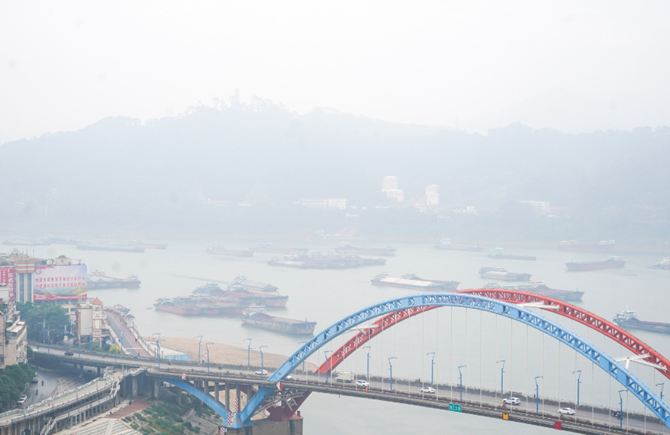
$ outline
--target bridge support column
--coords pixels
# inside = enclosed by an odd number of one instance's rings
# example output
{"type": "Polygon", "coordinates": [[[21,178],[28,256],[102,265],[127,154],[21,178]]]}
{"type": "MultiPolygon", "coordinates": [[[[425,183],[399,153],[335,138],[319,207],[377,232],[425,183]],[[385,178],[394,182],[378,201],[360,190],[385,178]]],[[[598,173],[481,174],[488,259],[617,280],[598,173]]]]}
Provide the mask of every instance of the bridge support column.
{"type": "Polygon", "coordinates": [[[209,396],[209,381],[205,381],[207,380],[203,381],[202,382],[202,391],[203,391],[205,395],[209,396]]]}
{"type": "Polygon", "coordinates": [[[241,392],[240,387],[238,384],[236,387],[236,401],[237,407],[236,412],[240,412],[242,407],[241,406],[241,392]]]}
{"type": "Polygon", "coordinates": [[[151,391],[151,395],[152,399],[156,399],[158,398],[158,394],[159,382],[157,379],[153,379],[151,391]]]}
{"type": "Polygon", "coordinates": [[[177,405],[181,406],[182,402],[182,393],[180,389],[177,389],[177,405]]]}
{"type": "Polygon", "coordinates": [[[137,396],[138,386],[137,376],[132,376],[131,379],[131,390],[130,394],[132,398],[133,397],[137,396]]]}
{"type": "Polygon", "coordinates": [[[219,402],[219,382],[217,381],[218,382],[214,382],[214,397],[216,402],[219,402]]]}
{"type": "Polygon", "coordinates": [[[230,390],[228,382],[226,382],[225,385],[225,396],[224,394],[225,401],[224,406],[227,412],[230,412],[230,390]]]}
{"type": "Polygon", "coordinates": [[[101,367],[97,367],[97,376],[99,377],[101,374],[101,367]]]}

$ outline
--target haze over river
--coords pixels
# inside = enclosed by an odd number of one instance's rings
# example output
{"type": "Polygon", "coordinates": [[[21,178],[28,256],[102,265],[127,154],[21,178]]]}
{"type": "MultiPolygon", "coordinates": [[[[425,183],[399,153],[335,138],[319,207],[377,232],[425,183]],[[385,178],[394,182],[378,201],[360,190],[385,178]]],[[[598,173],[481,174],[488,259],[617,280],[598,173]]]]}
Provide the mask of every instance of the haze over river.
{"type": "MultiPolygon", "coordinates": [[[[155,299],[188,295],[198,286],[210,281],[230,282],[238,275],[277,286],[280,293],[289,296],[287,308],[269,312],[280,316],[317,321],[317,331],[366,306],[413,292],[405,289],[372,286],[369,280],[382,271],[396,277],[411,272],[425,279],[453,279],[461,282],[458,289],[481,288],[487,281],[479,277],[478,270],[484,266],[502,266],[513,272],[528,272],[552,288],[585,291],[584,300],[578,305],[607,319],[622,309],[636,310],[641,320],[670,322],[670,271],[649,269],[663,257],[658,254],[614,252],[626,260],[625,268],[590,272],[566,272],[565,261],[605,260],[610,253],[568,253],[553,249],[505,247],[506,252],[538,256],[536,261],[496,260],[485,257],[492,245],[479,252],[444,251],[433,249],[430,244],[393,244],[397,249],[396,257],[388,257],[386,265],[347,270],[304,270],[268,266],[267,262],[274,254],[256,253],[252,259],[206,255],[207,240],[169,241],[168,250],[148,250],[144,253],[79,251],[73,246],[34,247],[36,257],[51,258],[60,255],[84,259],[90,272],[99,270],[117,278],[136,273],[142,281],[141,289],[89,290],[89,297],[99,297],[106,306],[121,304],[131,309],[139,329],[146,337],[158,332],[165,336],[186,337],[204,336],[203,340],[246,347],[245,338],[252,338],[252,346],[268,345],[267,351],[291,355],[305,338],[281,334],[245,326],[236,317],[213,317],[191,318],[153,310],[155,299]]],[[[471,310],[443,308],[411,319],[370,341],[370,374],[388,376],[388,358],[393,356],[393,378],[430,380],[430,357],[425,353],[436,351],[435,380],[441,384],[457,384],[458,366],[465,365],[464,384],[493,390],[500,387],[500,360],[505,359],[505,390],[511,389],[533,395],[535,376],[543,375],[540,395],[575,400],[575,370],[582,370],[581,405],[592,403],[618,406],[617,384],[613,386],[607,375],[594,372],[591,364],[571,350],[523,325],[471,310]]],[[[515,423],[402,405],[327,395],[313,394],[302,407],[307,435],[325,435],[347,433],[381,433],[393,435],[421,433],[487,433],[524,435],[547,433],[551,430],[515,423]]],[[[558,321],[615,357],[628,356],[629,352],[573,322],[548,313],[546,317],[558,321]]],[[[640,332],[633,333],[666,356],[670,356],[670,336],[640,332]]],[[[364,374],[366,362],[365,350],[359,350],[337,369],[364,374]]],[[[279,247],[305,247],[321,252],[333,249],[338,241],[275,243],[279,247]]],[[[651,386],[664,380],[650,368],[632,365],[633,371],[651,386]]],[[[254,247],[258,242],[222,242],[229,248],[254,247]]],[[[322,348],[309,360],[317,365],[324,361],[322,348]]],[[[345,334],[326,349],[336,349],[352,334],[345,334]]],[[[384,246],[369,242],[353,242],[354,246],[384,246]]],[[[632,400],[624,405],[630,409],[643,409],[632,400]]],[[[439,395],[458,394],[443,388],[439,395]]]]}

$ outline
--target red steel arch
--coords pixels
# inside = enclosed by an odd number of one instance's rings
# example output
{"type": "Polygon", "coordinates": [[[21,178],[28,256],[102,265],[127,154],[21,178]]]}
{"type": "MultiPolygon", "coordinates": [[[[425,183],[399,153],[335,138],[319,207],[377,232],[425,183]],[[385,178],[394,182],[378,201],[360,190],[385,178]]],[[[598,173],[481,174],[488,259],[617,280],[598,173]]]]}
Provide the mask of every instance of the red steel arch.
{"type": "MultiPolygon", "coordinates": [[[[551,310],[565,317],[569,318],[597,331],[621,345],[625,347],[636,355],[647,354],[646,362],[657,365],[657,370],[670,380],[670,361],[644,342],[613,323],[583,309],[565,302],[531,293],[511,290],[493,289],[470,289],[454,292],[458,293],[466,293],[517,304],[540,303],[548,306],[553,305],[551,310]]],[[[385,330],[413,316],[438,307],[432,307],[412,308],[387,314],[373,323],[370,327],[359,332],[336,351],[317,369],[316,373],[325,373],[334,369],[352,353],[371,339],[385,330]]]]}

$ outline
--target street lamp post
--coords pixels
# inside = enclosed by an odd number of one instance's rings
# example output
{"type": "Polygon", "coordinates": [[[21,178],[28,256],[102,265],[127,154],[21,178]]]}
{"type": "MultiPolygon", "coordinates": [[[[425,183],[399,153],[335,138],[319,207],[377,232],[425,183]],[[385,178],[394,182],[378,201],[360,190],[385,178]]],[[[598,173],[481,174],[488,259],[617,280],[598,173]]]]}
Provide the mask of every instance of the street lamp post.
{"type": "Polygon", "coordinates": [[[199,338],[198,351],[198,359],[197,364],[200,365],[201,363],[201,350],[202,340],[203,336],[201,335],[193,337],[195,338],[199,338]]]}
{"type": "Polygon", "coordinates": [[[621,394],[623,392],[627,392],[627,390],[623,389],[625,390],[620,390],[618,391],[620,399],[620,410],[619,414],[620,424],[620,430],[624,429],[623,428],[623,400],[621,394]]]}
{"type": "Polygon", "coordinates": [[[205,342],[207,357],[207,370],[208,374],[210,370],[210,358],[209,345],[211,344],[215,344],[212,342],[207,342],[206,344],[205,342]]]}
{"type": "Polygon", "coordinates": [[[663,397],[664,383],[657,383],[656,386],[661,386],[660,397],[661,401],[663,401],[663,397]]]}
{"type": "MultiPolygon", "coordinates": [[[[328,382],[331,381],[331,372],[330,374],[331,366],[331,362],[328,357],[328,353],[332,354],[332,350],[325,350],[324,352],[324,356],[327,363],[326,379],[326,383],[330,383],[328,382]]],[[[330,382],[331,384],[332,386],[332,382],[330,382]]]]}
{"type": "Polygon", "coordinates": [[[431,386],[434,385],[434,366],[435,362],[434,361],[436,353],[437,352],[430,352],[426,354],[428,355],[432,355],[431,364],[431,380],[430,384],[431,386]]]}
{"type": "Polygon", "coordinates": [[[576,406],[579,406],[580,402],[580,390],[581,378],[582,370],[577,370],[572,372],[574,373],[578,373],[577,382],[577,391],[576,406]]]}
{"type": "Polygon", "coordinates": [[[156,354],[157,358],[158,369],[160,369],[160,353],[161,355],[160,346],[160,333],[156,333],[152,334],[155,336],[157,335],[158,336],[156,342],[157,350],[156,354]]]}
{"type": "Polygon", "coordinates": [[[390,375],[389,380],[389,391],[392,392],[393,390],[393,382],[392,369],[392,365],[391,360],[396,359],[398,358],[394,356],[388,358],[390,375]]]}
{"type": "Polygon", "coordinates": [[[259,346],[259,348],[261,359],[261,373],[264,374],[264,358],[262,349],[269,347],[266,345],[261,345],[263,346],[259,346]]]}
{"type": "Polygon", "coordinates": [[[370,364],[370,352],[371,346],[365,346],[362,348],[367,349],[366,362],[366,377],[368,380],[369,382],[370,376],[370,368],[369,370],[370,364]]]}
{"type": "Polygon", "coordinates": [[[49,355],[50,351],[50,329],[47,329],[47,352],[49,355]]]}
{"type": "Polygon", "coordinates": [[[543,379],[543,376],[536,376],[535,378],[536,392],[535,397],[536,395],[536,413],[539,413],[539,386],[537,380],[539,379],[543,379]]]}
{"type": "Polygon", "coordinates": [[[250,359],[251,343],[252,339],[250,338],[248,338],[242,341],[248,341],[248,365],[247,370],[250,370],[250,359]]]}
{"type": "Polygon", "coordinates": [[[461,368],[465,368],[468,366],[464,365],[460,365],[462,366],[458,366],[459,376],[459,401],[462,401],[463,386],[462,379],[462,373],[461,368]]]}
{"type": "Polygon", "coordinates": [[[503,359],[501,360],[496,361],[496,365],[498,363],[502,363],[501,370],[500,378],[501,382],[501,386],[500,388],[501,394],[501,398],[504,394],[504,373],[505,360],[503,359]]]}

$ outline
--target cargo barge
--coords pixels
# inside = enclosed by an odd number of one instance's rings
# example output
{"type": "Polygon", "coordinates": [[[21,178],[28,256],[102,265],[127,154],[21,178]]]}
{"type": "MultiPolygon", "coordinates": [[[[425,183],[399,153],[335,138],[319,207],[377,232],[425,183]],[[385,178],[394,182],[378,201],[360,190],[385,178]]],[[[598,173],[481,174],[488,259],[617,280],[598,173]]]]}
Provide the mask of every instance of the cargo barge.
{"type": "Polygon", "coordinates": [[[637,317],[636,312],[628,310],[617,312],[613,320],[616,324],[626,329],[633,329],[665,334],[670,334],[670,323],[653,322],[645,321],[640,321],[637,317]]]}
{"type": "Polygon", "coordinates": [[[594,252],[598,253],[612,251],[615,247],[615,240],[603,240],[596,244],[583,244],[578,240],[570,240],[568,241],[563,241],[559,243],[558,248],[559,250],[569,252],[594,252]]]}
{"type": "Polygon", "coordinates": [[[580,291],[573,291],[549,288],[544,282],[539,281],[528,284],[510,285],[508,284],[502,285],[496,282],[489,282],[482,288],[492,289],[515,290],[522,291],[567,302],[581,302],[584,292],[580,291]]]}
{"type": "Polygon", "coordinates": [[[120,252],[142,253],[146,250],[137,246],[120,244],[112,244],[105,242],[101,242],[97,243],[90,243],[80,244],[76,246],[76,249],[81,250],[109,251],[120,252]]]}
{"type": "Polygon", "coordinates": [[[588,271],[604,269],[623,268],[626,262],[620,257],[611,257],[604,261],[576,262],[564,263],[569,271],[588,271]]]}
{"type": "Polygon", "coordinates": [[[276,247],[270,244],[262,244],[250,249],[256,252],[277,254],[284,255],[291,255],[295,254],[299,252],[307,252],[309,248],[284,248],[276,247]]]}
{"type": "Polygon", "coordinates": [[[241,257],[252,257],[254,254],[254,250],[248,249],[228,249],[219,244],[209,245],[206,251],[208,254],[217,255],[221,255],[241,257]]]}
{"type": "Polygon", "coordinates": [[[87,289],[128,288],[139,288],[141,283],[137,275],[130,275],[126,278],[116,278],[107,276],[105,272],[95,271],[87,276],[87,289]]]}
{"type": "Polygon", "coordinates": [[[246,307],[237,300],[218,301],[208,298],[178,298],[171,299],[160,299],[154,304],[154,308],[159,311],[188,316],[200,316],[238,315],[242,313],[246,307]]]}
{"type": "Polygon", "coordinates": [[[3,242],[4,245],[17,246],[47,246],[51,245],[51,242],[45,239],[35,240],[17,239],[13,239],[9,238],[3,242]]]}
{"type": "Polygon", "coordinates": [[[502,248],[494,248],[489,251],[488,258],[505,259],[521,260],[530,261],[536,261],[536,257],[532,256],[513,254],[504,253],[502,248]]]}
{"type": "Polygon", "coordinates": [[[414,274],[406,274],[399,278],[389,276],[389,274],[383,273],[374,277],[371,281],[372,285],[390,287],[406,288],[416,290],[441,291],[455,291],[460,283],[456,281],[426,280],[420,278],[414,274]]]}
{"type": "Polygon", "coordinates": [[[157,249],[162,250],[167,249],[168,244],[156,243],[149,243],[141,241],[135,240],[134,240],[130,242],[131,245],[139,247],[145,249],[157,249]]]}
{"type": "Polygon", "coordinates": [[[304,269],[343,269],[356,268],[366,266],[385,265],[386,260],[381,258],[363,258],[356,255],[349,255],[327,254],[324,255],[317,253],[309,255],[305,254],[299,254],[288,256],[276,257],[268,261],[268,265],[275,266],[288,267],[304,269]]]}
{"type": "Polygon", "coordinates": [[[367,248],[355,247],[350,244],[346,243],[341,243],[335,248],[335,252],[339,254],[371,255],[388,256],[395,256],[396,249],[391,247],[377,248],[367,248]]]}
{"type": "Polygon", "coordinates": [[[506,269],[501,267],[482,267],[479,272],[481,278],[506,281],[529,281],[532,275],[527,273],[520,273],[510,272],[506,269]]]}
{"type": "Polygon", "coordinates": [[[239,300],[242,304],[247,305],[257,304],[269,307],[285,307],[288,300],[288,296],[279,295],[266,292],[256,292],[248,290],[237,284],[232,284],[224,290],[220,288],[217,283],[209,283],[195,289],[193,293],[193,297],[209,297],[215,300],[228,299],[234,299],[239,300]]]}
{"type": "Polygon", "coordinates": [[[475,245],[469,245],[455,244],[451,243],[451,239],[442,239],[434,245],[434,249],[448,250],[471,251],[482,251],[483,247],[475,245]]]}
{"type": "Polygon", "coordinates": [[[649,267],[656,269],[661,269],[670,270],[670,257],[665,257],[658,263],[649,267]]]}
{"type": "Polygon", "coordinates": [[[279,289],[277,287],[270,284],[252,281],[248,280],[246,276],[241,275],[236,277],[233,283],[242,286],[244,289],[252,291],[269,292],[275,292],[279,289]]]}
{"type": "Polygon", "coordinates": [[[316,322],[311,322],[292,319],[274,316],[269,315],[263,312],[255,311],[245,311],[241,318],[244,324],[250,325],[269,330],[288,334],[305,335],[313,335],[316,324],[316,322]]]}

